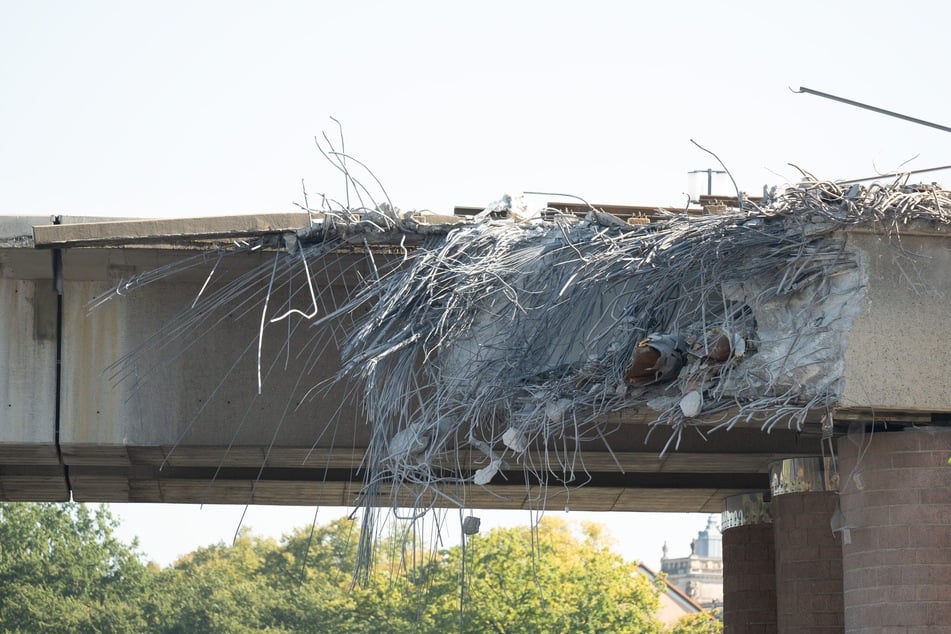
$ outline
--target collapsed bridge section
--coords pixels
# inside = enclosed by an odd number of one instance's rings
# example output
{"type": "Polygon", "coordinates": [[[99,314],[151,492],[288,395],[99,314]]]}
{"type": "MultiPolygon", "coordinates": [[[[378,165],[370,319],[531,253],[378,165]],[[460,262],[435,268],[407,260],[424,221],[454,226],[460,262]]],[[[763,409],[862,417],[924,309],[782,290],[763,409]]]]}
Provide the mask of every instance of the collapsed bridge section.
{"type": "Polygon", "coordinates": [[[490,209],[475,220],[400,213],[392,208],[220,219],[42,224],[28,221],[12,226],[3,251],[6,318],[7,410],[0,491],[7,498],[158,501],[436,505],[617,510],[719,511],[726,496],[766,488],[769,464],[783,457],[829,453],[832,439],[853,424],[942,425],[951,409],[939,342],[947,295],[947,206],[940,190],[838,188],[811,181],[752,208],[688,217],[671,214],[634,226],[593,208],[584,219],[553,214],[532,219],[490,209]],[[90,302],[111,292],[115,297],[90,311],[90,302]]]}

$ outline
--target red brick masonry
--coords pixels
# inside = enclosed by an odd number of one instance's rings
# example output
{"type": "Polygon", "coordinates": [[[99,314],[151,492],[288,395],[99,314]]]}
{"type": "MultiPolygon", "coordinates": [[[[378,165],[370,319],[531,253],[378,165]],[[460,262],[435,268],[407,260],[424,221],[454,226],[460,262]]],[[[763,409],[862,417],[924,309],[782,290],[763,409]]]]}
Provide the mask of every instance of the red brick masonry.
{"type": "Polygon", "coordinates": [[[723,532],[722,543],[724,567],[723,580],[724,606],[724,634],[771,634],[777,632],[775,571],[772,524],[756,524],[731,528],[723,532]]]}
{"type": "Polygon", "coordinates": [[[841,634],[844,628],[842,570],[842,549],[838,535],[832,532],[830,522],[836,503],[836,492],[807,492],[773,496],[771,507],[773,518],[776,571],[777,615],[778,633],[783,634],[806,632],[816,634],[841,634]]]}
{"type": "Polygon", "coordinates": [[[951,429],[924,428],[913,430],[874,433],[865,437],[862,447],[845,437],[839,440],[841,488],[841,507],[850,530],[850,543],[843,543],[843,578],[846,630],[851,633],[904,632],[951,632],[951,467],[947,464],[951,451],[951,429]]]}

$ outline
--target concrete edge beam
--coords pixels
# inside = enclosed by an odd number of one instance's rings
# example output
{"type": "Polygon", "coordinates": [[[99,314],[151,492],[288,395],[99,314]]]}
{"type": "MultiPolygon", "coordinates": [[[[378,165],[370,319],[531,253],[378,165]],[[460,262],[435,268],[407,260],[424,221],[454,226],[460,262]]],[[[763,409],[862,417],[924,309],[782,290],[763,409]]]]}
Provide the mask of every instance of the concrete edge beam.
{"type": "Polygon", "coordinates": [[[115,244],[168,242],[178,239],[198,239],[233,238],[298,230],[311,224],[310,215],[306,212],[292,212],[218,217],[130,220],[52,225],[38,225],[33,228],[35,247],[42,248],[115,245],[115,244]]]}
{"type": "MultiPolygon", "coordinates": [[[[301,211],[213,217],[103,221],[37,225],[33,227],[33,240],[36,248],[77,247],[154,244],[190,240],[228,239],[298,231],[311,225],[313,219],[322,216],[301,211]]],[[[415,214],[413,220],[423,225],[450,225],[465,222],[466,218],[435,214],[415,214]]]]}

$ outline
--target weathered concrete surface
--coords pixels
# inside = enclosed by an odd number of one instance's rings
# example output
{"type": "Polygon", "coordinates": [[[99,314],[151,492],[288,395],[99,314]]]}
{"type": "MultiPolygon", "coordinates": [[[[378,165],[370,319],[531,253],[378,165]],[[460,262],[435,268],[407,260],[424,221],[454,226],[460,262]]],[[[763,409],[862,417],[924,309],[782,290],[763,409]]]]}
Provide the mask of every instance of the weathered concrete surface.
{"type": "Polygon", "coordinates": [[[64,500],[68,495],[66,480],[56,452],[56,297],[51,278],[52,266],[50,253],[33,252],[30,223],[41,219],[0,219],[0,499],[17,500],[64,500]]]}
{"type": "Polygon", "coordinates": [[[0,279],[0,303],[4,308],[0,313],[0,331],[5,335],[0,341],[0,401],[3,423],[0,427],[0,438],[4,442],[46,443],[52,446],[54,439],[56,336],[55,316],[56,304],[51,283],[46,281],[0,279]]]}
{"type": "Polygon", "coordinates": [[[951,304],[951,239],[943,234],[917,234],[909,230],[889,240],[870,233],[853,231],[848,234],[848,246],[861,252],[866,269],[868,284],[864,305],[852,325],[845,360],[844,389],[840,403],[842,407],[883,413],[898,412],[931,414],[951,411],[951,348],[949,344],[951,304]]]}
{"type": "MultiPolygon", "coordinates": [[[[316,358],[309,358],[305,344],[318,334],[306,324],[296,329],[288,343],[286,325],[268,327],[262,348],[263,398],[257,398],[256,355],[260,308],[236,307],[226,322],[196,340],[180,339],[157,351],[146,352],[126,377],[115,377],[105,368],[136,346],[192,301],[201,286],[189,283],[157,283],[89,313],[86,303],[108,287],[100,282],[66,280],[64,294],[63,447],[69,454],[73,445],[107,446],[120,439],[148,446],[173,446],[178,439],[187,447],[227,446],[250,447],[284,446],[303,447],[330,442],[330,436],[319,442],[320,432],[345,396],[339,389],[322,398],[295,406],[317,382],[332,375],[337,352],[331,348],[316,358]]],[[[362,441],[362,431],[348,425],[347,442],[362,441]]],[[[259,466],[261,453],[256,451],[245,464],[259,466]]],[[[340,420],[346,423],[354,418],[353,408],[345,410],[340,420]]]]}

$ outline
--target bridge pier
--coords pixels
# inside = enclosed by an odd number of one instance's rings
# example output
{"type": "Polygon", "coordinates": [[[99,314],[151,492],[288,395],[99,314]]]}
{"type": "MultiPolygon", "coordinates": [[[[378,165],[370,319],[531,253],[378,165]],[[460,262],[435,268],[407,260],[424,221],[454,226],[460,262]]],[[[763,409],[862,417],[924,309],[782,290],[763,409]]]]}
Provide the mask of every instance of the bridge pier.
{"type": "Polygon", "coordinates": [[[724,629],[727,634],[765,633],[788,634],[807,632],[815,634],[833,634],[843,631],[842,551],[838,535],[831,530],[830,521],[836,508],[835,482],[828,459],[814,456],[777,461],[770,466],[770,494],[754,493],[727,499],[723,518],[724,582],[724,629]]]}
{"type": "Polygon", "coordinates": [[[774,463],[770,468],[771,502],[765,502],[766,494],[757,493],[728,497],[723,517],[724,589],[724,623],[727,634],[754,632],[795,632],[869,634],[887,631],[918,632],[948,631],[951,624],[951,446],[951,429],[933,427],[887,432],[856,432],[838,440],[839,467],[833,470],[830,460],[818,457],[788,459],[774,463]]]}
{"type": "Polygon", "coordinates": [[[951,428],[917,428],[900,432],[867,434],[857,439],[851,436],[839,440],[841,485],[840,502],[846,528],[843,541],[843,581],[846,632],[864,633],[901,630],[919,632],[948,631],[951,626],[951,464],[951,428]]]}
{"type": "Polygon", "coordinates": [[[772,511],[776,562],[777,630],[780,634],[803,632],[818,634],[832,634],[843,631],[842,550],[838,535],[831,530],[830,521],[836,507],[836,495],[827,460],[817,457],[781,460],[771,466],[772,511]]]}
{"type": "Polygon", "coordinates": [[[733,634],[772,634],[777,632],[776,576],[772,519],[770,512],[770,504],[761,492],[734,496],[727,498],[721,524],[724,565],[723,570],[723,609],[724,631],[733,634]]]}

